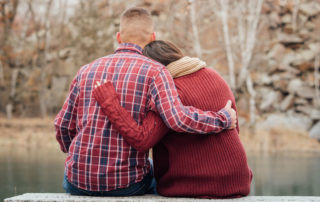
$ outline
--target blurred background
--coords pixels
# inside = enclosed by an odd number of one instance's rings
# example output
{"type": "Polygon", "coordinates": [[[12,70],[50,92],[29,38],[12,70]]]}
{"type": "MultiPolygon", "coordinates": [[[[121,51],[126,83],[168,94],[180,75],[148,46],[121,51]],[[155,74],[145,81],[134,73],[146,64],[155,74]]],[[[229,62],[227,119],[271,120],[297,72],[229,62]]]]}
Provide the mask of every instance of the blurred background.
{"type": "Polygon", "coordinates": [[[111,53],[118,47],[114,37],[119,27],[119,16],[127,8],[133,6],[141,6],[150,10],[155,21],[157,38],[171,41],[179,46],[186,55],[202,58],[208,66],[218,71],[226,80],[235,94],[239,115],[240,135],[247,152],[250,166],[254,172],[251,195],[320,195],[320,71],[320,0],[133,0],[0,0],[0,199],[27,192],[63,192],[62,181],[65,155],[60,151],[55,139],[53,120],[65,100],[70,83],[79,68],[95,59],[111,53]]]}

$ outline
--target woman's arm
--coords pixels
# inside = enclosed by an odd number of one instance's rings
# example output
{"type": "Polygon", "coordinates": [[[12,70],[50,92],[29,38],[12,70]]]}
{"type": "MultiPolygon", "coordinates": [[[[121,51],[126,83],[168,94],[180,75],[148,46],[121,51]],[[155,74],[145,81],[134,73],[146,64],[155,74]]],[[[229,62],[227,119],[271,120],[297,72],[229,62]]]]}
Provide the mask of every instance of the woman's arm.
{"type": "Polygon", "coordinates": [[[156,144],[169,130],[160,117],[157,113],[150,111],[147,115],[143,121],[143,123],[140,127],[136,122],[131,116],[131,114],[124,109],[120,104],[117,94],[111,82],[106,83],[98,86],[94,89],[93,94],[95,98],[101,107],[101,109],[108,119],[112,124],[124,138],[128,143],[138,151],[142,152],[146,152],[156,144]]]}

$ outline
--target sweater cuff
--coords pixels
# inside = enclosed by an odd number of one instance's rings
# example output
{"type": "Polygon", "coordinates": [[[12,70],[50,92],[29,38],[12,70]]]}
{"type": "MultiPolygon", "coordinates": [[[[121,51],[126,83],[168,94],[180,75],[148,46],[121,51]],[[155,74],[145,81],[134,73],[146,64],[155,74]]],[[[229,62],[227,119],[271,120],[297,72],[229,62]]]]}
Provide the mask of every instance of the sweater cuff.
{"type": "Polygon", "coordinates": [[[232,121],[230,113],[225,109],[223,109],[225,108],[221,109],[218,113],[224,117],[225,119],[225,121],[222,121],[223,127],[225,129],[226,129],[230,128],[232,121]]]}

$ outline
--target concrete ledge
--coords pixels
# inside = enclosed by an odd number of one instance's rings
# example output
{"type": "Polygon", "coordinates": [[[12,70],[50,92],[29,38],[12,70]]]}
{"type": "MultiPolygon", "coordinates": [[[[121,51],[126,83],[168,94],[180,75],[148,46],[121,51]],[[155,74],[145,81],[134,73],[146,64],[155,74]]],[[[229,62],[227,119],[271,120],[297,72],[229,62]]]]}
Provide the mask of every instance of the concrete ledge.
{"type": "Polygon", "coordinates": [[[227,202],[231,201],[234,202],[254,202],[256,201],[261,202],[265,201],[284,202],[288,201],[301,202],[307,201],[316,202],[320,202],[320,197],[315,197],[285,196],[250,196],[242,198],[236,199],[204,199],[182,198],[170,198],[158,196],[150,195],[139,196],[129,197],[97,197],[77,196],[73,196],[68,194],[60,193],[27,193],[25,194],[5,199],[4,202],[38,202],[42,201],[51,202],[200,202],[204,201],[227,202]]]}

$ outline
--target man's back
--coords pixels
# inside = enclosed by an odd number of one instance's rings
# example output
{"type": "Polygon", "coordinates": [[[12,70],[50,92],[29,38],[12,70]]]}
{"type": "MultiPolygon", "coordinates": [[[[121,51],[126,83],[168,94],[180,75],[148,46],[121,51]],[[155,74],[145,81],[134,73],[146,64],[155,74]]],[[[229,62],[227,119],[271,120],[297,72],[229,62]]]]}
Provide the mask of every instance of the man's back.
{"type": "Polygon", "coordinates": [[[124,46],[120,46],[114,54],[99,59],[81,68],[71,87],[74,97],[71,96],[68,102],[74,102],[76,109],[66,109],[57,116],[56,124],[63,125],[67,128],[74,127],[76,134],[72,142],[70,142],[70,148],[63,148],[68,152],[68,156],[66,160],[66,173],[70,182],[79,188],[92,191],[107,191],[126,187],[130,184],[140,181],[150,171],[150,165],[147,159],[147,153],[142,153],[137,151],[124,141],[122,137],[112,126],[105,115],[101,111],[99,106],[92,96],[92,90],[96,82],[106,80],[112,82],[117,89],[122,106],[131,113],[132,117],[139,123],[141,122],[148,109],[147,96],[152,79],[160,70],[163,66],[141,55],[141,48],[132,44],[125,44],[124,46]],[[64,123],[64,116],[71,116],[75,118],[70,122],[69,120],[64,123]]]}

